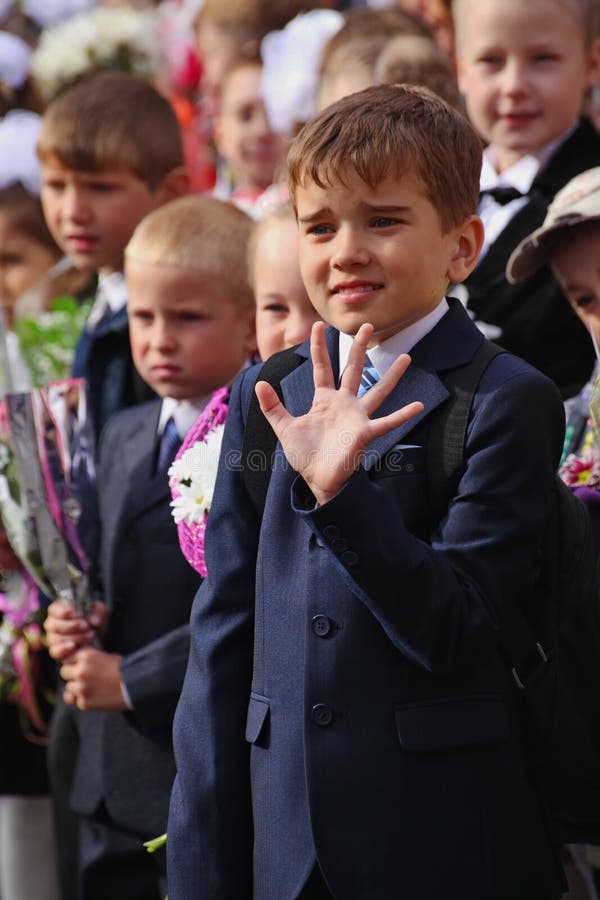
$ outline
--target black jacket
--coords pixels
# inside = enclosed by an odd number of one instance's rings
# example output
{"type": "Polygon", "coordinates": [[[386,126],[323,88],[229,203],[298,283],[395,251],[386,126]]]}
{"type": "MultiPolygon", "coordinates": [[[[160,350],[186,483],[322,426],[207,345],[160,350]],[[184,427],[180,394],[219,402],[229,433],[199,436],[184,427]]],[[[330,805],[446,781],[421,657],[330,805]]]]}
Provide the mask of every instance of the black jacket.
{"type": "Polygon", "coordinates": [[[542,224],[549,204],[557,192],[573,177],[586,169],[600,165],[600,136],[587,120],[582,120],[574,132],[558,149],[534,180],[527,203],[514,217],[489,248],[486,255],[465,283],[468,291],[467,309],[478,319],[501,327],[502,335],[497,340],[503,347],[526,360],[544,373],[556,383],[564,397],[573,396],[589,377],[594,361],[593,347],[586,330],[572,311],[550,269],[546,267],[520,284],[510,285],[504,272],[510,255],[521,240],[542,224]]]}

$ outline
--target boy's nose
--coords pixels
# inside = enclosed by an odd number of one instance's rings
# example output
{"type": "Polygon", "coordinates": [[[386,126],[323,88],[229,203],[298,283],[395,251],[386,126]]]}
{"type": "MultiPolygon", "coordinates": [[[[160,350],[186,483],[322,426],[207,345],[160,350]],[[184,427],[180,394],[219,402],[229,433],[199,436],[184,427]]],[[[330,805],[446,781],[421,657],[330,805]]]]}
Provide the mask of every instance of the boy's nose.
{"type": "Polygon", "coordinates": [[[166,323],[156,322],[152,328],[151,337],[151,342],[155,349],[163,351],[169,350],[173,348],[174,342],[172,330],[166,323]]]}
{"type": "Polygon", "coordinates": [[[76,189],[71,189],[64,192],[62,207],[63,217],[71,221],[80,222],[87,222],[90,218],[89,206],[81,192],[76,189]]]}
{"type": "Polygon", "coordinates": [[[502,80],[501,82],[503,91],[508,95],[517,95],[526,91],[527,85],[527,68],[520,60],[509,60],[506,64],[502,73],[502,80]]]}
{"type": "Polygon", "coordinates": [[[368,264],[370,257],[368,251],[360,237],[353,229],[341,227],[338,231],[333,240],[331,263],[332,268],[336,268],[341,269],[356,266],[364,266],[368,264]]]}

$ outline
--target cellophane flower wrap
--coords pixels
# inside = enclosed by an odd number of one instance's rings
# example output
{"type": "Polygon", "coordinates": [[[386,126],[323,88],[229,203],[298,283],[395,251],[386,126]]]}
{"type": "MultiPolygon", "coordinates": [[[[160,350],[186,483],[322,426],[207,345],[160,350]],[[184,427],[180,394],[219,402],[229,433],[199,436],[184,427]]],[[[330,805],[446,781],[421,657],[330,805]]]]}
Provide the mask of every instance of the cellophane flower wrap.
{"type": "Polygon", "coordinates": [[[11,447],[15,463],[16,483],[26,514],[25,524],[28,534],[33,536],[37,566],[32,567],[12,541],[10,527],[0,495],[0,513],[14,550],[46,596],[59,599],[75,607],[80,615],[87,615],[90,602],[88,581],[89,563],[78,528],[85,499],[92,496],[94,483],[93,434],[90,420],[87,414],[87,397],[84,379],[71,379],[24,393],[8,395],[6,399],[11,447]]]}
{"type": "Polygon", "coordinates": [[[207,519],[213,497],[224,427],[228,409],[229,389],[225,386],[216,391],[184,440],[168,473],[172,497],[171,506],[174,519],[177,525],[180,545],[185,558],[203,578],[207,574],[204,550],[204,538],[207,519]]]}

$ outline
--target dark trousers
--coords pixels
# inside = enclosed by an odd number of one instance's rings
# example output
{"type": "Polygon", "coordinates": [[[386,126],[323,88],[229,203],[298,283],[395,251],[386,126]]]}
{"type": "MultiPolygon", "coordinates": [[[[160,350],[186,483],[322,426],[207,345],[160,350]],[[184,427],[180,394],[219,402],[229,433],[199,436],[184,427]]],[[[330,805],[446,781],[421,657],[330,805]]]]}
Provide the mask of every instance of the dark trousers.
{"type": "Polygon", "coordinates": [[[316,864],[297,899],[298,900],[336,900],[329,890],[319,867],[316,864]]]}
{"type": "MultiPolygon", "coordinates": [[[[121,830],[112,824],[106,814],[106,823],[80,817],[80,867],[78,900],[163,900],[166,894],[166,854],[164,848],[150,855],[143,846],[143,838],[121,830]]],[[[98,814],[106,813],[102,808],[98,814]]]]}
{"type": "Polygon", "coordinates": [[[69,800],[74,769],[79,746],[78,711],[74,708],[63,703],[60,696],[51,719],[48,749],[48,768],[52,797],[57,849],[57,862],[62,900],[77,900],[78,845],[79,841],[79,819],[70,807],[69,800]]]}

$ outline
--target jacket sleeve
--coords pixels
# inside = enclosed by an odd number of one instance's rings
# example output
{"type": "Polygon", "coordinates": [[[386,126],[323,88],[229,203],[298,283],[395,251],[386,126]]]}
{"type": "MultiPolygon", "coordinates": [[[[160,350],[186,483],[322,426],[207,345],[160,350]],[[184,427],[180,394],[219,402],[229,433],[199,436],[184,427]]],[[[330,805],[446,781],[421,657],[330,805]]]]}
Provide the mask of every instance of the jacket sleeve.
{"type": "Polygon", "coordinates": [[[522,602],[537,560],[553,496],[554,481],[564,433],[564,412],[557,390],[544,376],[504,355],[493,361],[484,375],[475,399],[467,436],[466,469],[445,516],[427,543],[406,530],[393,478],[374,480],[360,467],[335,498],[319,508],[310,504],[305,483],[298,476],[292,490],[292,503],[298,515],[303,516],[330,553],[346,584],[379,622],[392,642],[411,661],[429,672],[447,672],[497,648],[497,633],[505,604],[522,602]]]}
{"type": "Polygon", "coordinates": [[[183,682],[189,653],[190,639],[190,626],[186,624],[173,630],[123,658],[121,662],[121,675],[133,707],[133,712],[143,728],[148,731],[170,729],[183,682]]]}
{"type": "Polygon", "coordinates": [[[206,555],[208,574],[195,597],[191,618],[191,644],[187,671],[174,722],[174,743],[177,771],[170,807],[167,845],[170,899],[175,900],[250,900],[252,894],[252,825],[249,774],[249,751],[244,734],[251,685],[256,561],[259,526],[258,518],[243,485],[240,468],[245,402],[257,370],[246,370],[233,386],[224,434],[220,463],[206,534],[206,555]]]}

